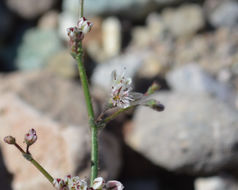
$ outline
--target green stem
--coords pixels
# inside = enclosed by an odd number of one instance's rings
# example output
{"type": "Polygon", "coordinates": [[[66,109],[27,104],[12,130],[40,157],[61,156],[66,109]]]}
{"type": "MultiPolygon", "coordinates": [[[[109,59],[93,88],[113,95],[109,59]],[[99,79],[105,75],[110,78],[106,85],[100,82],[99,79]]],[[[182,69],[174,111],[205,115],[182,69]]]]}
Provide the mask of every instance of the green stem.
{"type": "Polygon", "coordinates": [[[35,166],[44,176],[48,179],[50,183],[53,183],[54,178],[40,165],[37,161],[33,159],[33,158],[30,154],[24,153],[23,156],[35,166]]]}
{"type": "MultiPolygon", "coordinates": [[[[83,88],[86,104],[89,119],[89,123],[91,130],[91,176],[90,180],[92,186],[93,183],[93,180],[97,177],[98,173],[98,130],[94,120],[95,120],[94,114],[91,97],[90,93],[89,88],[87,77],[85,69],[83,62],[83,53],[82,42],[80,42],[79,47],[79,54],[76,58],[78,63],[78,68],[82,86],[83,88]]],[[[84,0],[81,0],[81,17],[83,17],[84,11],[83,7],[84,3],[84,0]]]]}
{"type": "Polygon", "coordinates": [[[92,184],[94,179],[97,177],[98,169],[98,139],[97,141],[98,136],[98,132],[97,127],[94,121],[94,113],[92,105],[91,96],[89,90],[89,88],[86,73],[83,63],[82,58],[82,46],[79,47],[81,48],[80,50],[81,54],[77,57],[78,67],[80,77],[84,93],[87,109],[91,131],[91,174],[91,184],[92,184]]]}
{"type": "Polygon", "coordinates": [[[111,115],[104,119],[102,123],[108,124],[106,123],[108,123],[112,120],[114,119],[120,114],[136,106],[133,106],[135,105],[131,106],[130,106],[126,108],[122,108],[118,110],[111,115]]]}

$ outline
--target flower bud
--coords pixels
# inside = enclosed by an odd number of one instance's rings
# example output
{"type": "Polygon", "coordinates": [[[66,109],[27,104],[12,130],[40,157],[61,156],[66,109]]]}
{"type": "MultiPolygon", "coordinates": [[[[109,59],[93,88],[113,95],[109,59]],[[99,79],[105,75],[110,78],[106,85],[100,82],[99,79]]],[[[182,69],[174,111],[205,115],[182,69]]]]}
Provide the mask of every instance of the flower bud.
{"type": "Polygon", "coordinates": [[[81,17],[78,22],[77,26],[79,27],[77,28],[80,28],[84,35],[85,34],[87,33],[90,32],[91,29],[93,25],[94,24],[88,21],[87,20],[85,17],[81,17]]]}
{"type": "Polygon", "coordinates": [[[106,189],[109,190],[123,190],[124,188],[124,187],[120,182],[115,180],[110,180],[112,181],[108,181],[106,185],[106,189]]]}
{"type": "Polygon", "coordinates": [[[4,142],[8,144],[15,144],[15,142],[16,142],[14,137],[10,136],[6,136],[5,138],[4,136],[4,142]]]}
{"type": "Polygon", "coordinates": [[[94,179],[93,184],[93,189],[98,190],[102,190],[105,184],[105,182],[103,178],[101,177],[96,177],[98,178],[94,179]]]}
{"type": "Polygon", "coordinates": [[[25,136],[25,141],[24,142],[29,146],[36,142],[37,138],[36,131],[33,129],[29,130],[29,131],[25,136]]]}

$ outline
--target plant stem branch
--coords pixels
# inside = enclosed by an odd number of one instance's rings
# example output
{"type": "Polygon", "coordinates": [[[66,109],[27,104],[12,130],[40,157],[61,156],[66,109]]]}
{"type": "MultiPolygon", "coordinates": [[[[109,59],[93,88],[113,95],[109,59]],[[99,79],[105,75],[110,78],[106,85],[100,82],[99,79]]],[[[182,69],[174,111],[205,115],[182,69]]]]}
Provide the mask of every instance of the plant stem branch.
{"type": "Polygon", "coordinates": [[[133,106],[135,105],[131,106],[130,106],[126,108],[122,108],[118,110],[111,115],[104,119],[103,122],[104,123],[106,124],[110,122],[110,121],[114,119],[120,114],[136,106],[133,106]]]}
{"type": "MultiPolygon", "coordinates": [[[[83,62],[83,53],[82,42],[80,42],[79,47],[79,54],[76,58],[78,63],[78,68],[82,86],[83,88],[86,104],[89,119],[89,123],[91,130],[91,176],[90,180],[92,186],[93,183],[93,180],[97,177],[98,173],[98,130],[94,120],[95,120],[94,114],[91,97],[89,89],[88,81],[85,69],[83,62]]],[[[83,17],[84,10],[83,12],[83,10],[84,0],[81,0],[81,17],[83,17]]]]}
{"type": "Polygon", "coordinates": [[[53,183],[54,178],[38,163],[35,159],[32,159],[34,158],[30,155],[32,154],[24,153],[23,152],[23,156],[35,166],[44,176],[48,179],[50,183],[53,183]]]}

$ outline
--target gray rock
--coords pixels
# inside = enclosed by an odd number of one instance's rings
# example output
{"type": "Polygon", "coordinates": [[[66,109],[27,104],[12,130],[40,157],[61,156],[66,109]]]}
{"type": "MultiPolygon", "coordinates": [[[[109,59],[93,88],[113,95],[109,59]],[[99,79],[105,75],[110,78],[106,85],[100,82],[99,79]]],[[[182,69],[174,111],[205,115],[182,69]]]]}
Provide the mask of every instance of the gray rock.
{"type": "Polygon", "coordinates": [[[162,102],[165,106],[165,111],[160,113],[154,111],[148,108],[140,107],[137,109],[133,119],[134,123],[129,129],[126,129],[125,137],[127,144],[135,150],[139,152],[154,163],[168,170],[195,175],[214,173],[228,168],[235,170],[238,168],[238,153],[237,149],[238,139],[238,127],[237,111],[229,107],[223,102],[216,98],[209,95],[196,93],[167,92],[155,94],[155,98],[162,102]]]}
{"type": "Polygon", "coordinates": [[[167,80],[172,89],[180,92],[189,93],[191,92],[201,94],[210,94],[218,97],[222,99],[223,100],[232,101],[233,94],[230,87],[225,84],[221,83],[220,83],[213,78],[198,65],[198,64],[193,63],[191,64],[185,65],[179,68],[176,68],[168,73],[166,77],[167,80]]]}
{"type": "Polygon", "coordinates": [[[144,58],[145,58],[147,53],[145,51],[141,52],[131,52],[129,51],[125,54],[117,57],[105,63],[98,65],[95,69],[92,77],[92,81],[93,85],[97,85],[106,89],[109,91],[111,89],[110,84],[111,86],[111,73],[114,69],[115,70],[119,73],[121,73],[125,70],[123,69],[126,68],[126,76],[133,78],[138,70],[142,66],[144,58]]]}
{"type": "Polygon", "coordinates": [[[203,12],[201,7],[195,4],[188,4],[180,7],[176,9],[165,9],[162,13],[162,17],[165,24],[165,25],[172,34],[177,37],[178,36],[182,36],[191,35],[195,33],[199,30],[203,28],[204,24],[203,12]]]}
{"type": "MultiPolygon", "coordinates": [[[[170,4],[174,2],[178,2],[180,0],[155,0],[157,1],[149,0],[123,0],[119,1],[101,0],[96,3],[95,2],[94,0],[87,0],[87,2],[85,2],[85,10],[88,10],[84,13],[89,16],[95,16],[101,14],[120,14],[127,17],[137,18],[142,16],[143,15],[144,17],[145,12],[148,12],[155,9],[157,7],[170,4]],[[132,8],[134,9],[141,10],[139,11],[132,11],[131,12],[132,8]]],[[[78,16],[78,12],[79,2],[78,0],[64,0],[63,3],[63,12],[69,12],[76,17],[78,16]]]]}
{"type": "MultiPolygon", "coordinates": [[[[233,27],[238,25],[238,2],[234,0],[229,0],[225,1],[218,1],[216,4],[215,2],[207,3],[207,6],[205,7],[207,10],[209,16],[209,20],[213,26],[218,27],[233,27]],[[216,6],[212,7],[211,6],[209,7],[210,4],[214,3],[213,4],[215,3],[216,6]]],[[[212,1],[214,0],[210,0],[212,1]]]]}
{"type": "Polygon", "coordinates": [[[199,178],[195,180],[195,190],[237,190],[238,188],[238,184],[237,179],[231,176],[227,175],[222,175],[218,176],[214,176],[205,178],[199,178]]]}
{"type": "Polygon", "coordinates": [[[42,68],[46,65],[49,58],[53,54],[59,51],[63,48],[61,42],[57,33],[55,30],[33,29],[31,29],[25,33],[24,38],[23,36],[23,41],[18,50],[18,54],[16,60],[16,66],[21,70],[30,70],[42,68]]]}
{"type": "MultiPolygon", "coordinates": [[[[6,76],[0,79],[1,86],[0,87],[0,94],[4,92],[12,92],[17,95],[27,103],[42,113],[50,118],[60,122],[63,124],[76,125],[88,125],[86,107],[82,90],[79,84],[71,81],[68,79],[62,78],[55,74],[42,71],[39,72],[18,73],[11,75],[6,76]]],[[[95,113],[96,114],[98,113],[97,106],[93,106],[96,108],[95,113]]]]}
{"type": "Polygon", "coordinates": [[[48,10],[53,7],[53,5],[58,1],[56,0],[20,0],[22,1],[14,0],[7,0],[6,2],[8,7],[13,11],[18,14],[22,17],[28,19],[33,19],[37,17],[48,10]]]}

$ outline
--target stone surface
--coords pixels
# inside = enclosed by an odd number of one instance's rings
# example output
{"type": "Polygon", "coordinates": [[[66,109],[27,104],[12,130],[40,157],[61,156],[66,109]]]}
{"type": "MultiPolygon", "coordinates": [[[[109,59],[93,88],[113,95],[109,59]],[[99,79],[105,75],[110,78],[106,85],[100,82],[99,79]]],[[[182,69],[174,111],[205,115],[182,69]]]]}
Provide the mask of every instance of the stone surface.
{"type": "Polygon", "coordinates": [[[76,63],[74,59],[72,57],[69,52],[69,50],[62,50],[54,55],[50,58],[49,59],[48,63],[45,69],[53,73],[56,73],[60,75],[61,76],[68,78],[72,78],[76,77],[78,72],[76,63]]]}
{"type": "Polygon", "coordinates": [[[159,166],[168,170],[195,175],[208,174],[226,169],[236,170],[238,167],[238,163],[237,159],[238,155],[237,148],[238,126],[237,112],[219,99],[209,95],[196,93],[166,92],[157,93],[154,97],[165,105],[165,111],[160,113],[144,107],[139,107],[136,112],[133,120],[135,124],[130,127],[125,129],[125,138],[128,145],[159,166]]]}
{"type": "Polygon", "coordinates": [[[61,50],[62,49],[62,45],[58,35],[56,31],[54,30],[40,29],[36,29],[36,28],[30,30],[26,32],[23,38],[23,41],[18,50],[18,52],[16,60],[16,66],[21,70],[30,70],[42,68],[47,64],[47,59],[55,53],[61,50]]]}
{"type": "Polygon", "coordinates": [[[56,29],[58,27],[59,13],[56,11],[50,11],[46,13],[45,13],[40,19],[38,23],[38,27],[41,29],[56,29]]]}
{"type": "Polygon", "coordinates": [[[53,5],[58,1],[56,0],[40,0],[42,1],[34,0],[20,0],[22,1],[14,0],[7,0],[6,2],[8,7],[13,11],[22,17],[28,19],[33,19],[37,17],[48,10],[53,7],[53,5]]]}
{"type": "Polygon", "coordinates": [[[195,33],[199,30],[203,28],[204,24],[203,12],[201,7],[195,4],[187,4],[189,5],[184,5],[180,7],[177,9],[165,9],[162,14],[163,19],[165,23],[165,25],[172,34],[176,36],[183,36],[190,35],[195,33]]]}
{"type": "MultiPolygon", "coordinates": [[[[129,17],[130,19],[137,18],[141,18],[146,15],[146,13],[150,12],[151,10],[155,10],[156,8],[176,2],[180,1],[178,0],[154,0],[156,1],[150,0],[123,0],[119,1],[101,0],[96,3],[95,2],[94,0],[88,0],[85,4],[86,16],[107,15],[113,15],[118,14],[124,17],[129,17]],[[133,9],[141,10],[139,11],[130,11],[133,9]]],[[[78,18],[78,14],[79,2],[76,0],[64,0],[63,3],[63,12],[66,12],[71,14],[74,18],[78,18]]]]}
{"type": "Polygon", "coordinates": [[[205,9],[207,12],[208,18],[211,24],[216,27],[233,27],[238,25],[238,2],[234,0],[221,1],[217,1],[209,0],[205,3],[205,9]]]}
{"type": "Polygon", "coordinates": [[[225,85],[227,84],[220,83],[213,78],[206,72],[202,69],[200,65],[193,63],[175,69],[171,71],[167,74],[166,78],[169,84],[172,89],[180,92],[189,93],[191,92],[201,94],[210,94],[220,98],[227,101],[232,101],[232,97],[234,98],[234,94],[232,92],[231,86],[225,85]]]}
{"type": "Polygon", "coordinates": [[[103,21],[102,28],[102,32],[103,46],[104,52],[106,57],[109,58],[116,56],[120,53],[121,47],[121,24],[119,20],[115,17],[109,17],[103,21]]]}
{"type": "Polygon", "coordinates": [[[115,70],[119,73],[124,71],[124,68],[126,68],[126,75],[133,78],[138,70],[142,65],[147,53],[146,51],[140,52],[141,51],[136,52],[132,52],[128,51],[126,54],[122,55],[110,60],[105,63],[101,64],[96,67],[92,76],[92,81],[93,85],[97,86],[97,85],[104,88],[108,91],[112,88],[110,86],[111,84],[111,73],[114,69],[115,70]]]}
{"type": "MultiPolygon", "coordinates": [[[[22,99],[32,106],[44,114],[55,120],[59,121],[64,124],[77,125],[82,125],[86,126],[88,125],[86,108],[84,100],[84,96],[79,84],[75,82],[68,79],[62,78],[55,74],[47,72],[39,71],[41,72],[22,73],[18,73],[6,76],[0,79],[1,86],[0,87],[0,94],[4,92],[12,92],[19,95],[22,99]]],[[[98,112],[96,102],[95,104],[95,114],[99,113],[98,112]]]]}
{"type": "MultiPolygon", "coordinates": [[[[68,174],[78,175],[82,178],[89,176],[90,164],[90,148],[89,127],[80,125],[78,126],[72,126],[59,123],[54,121],[40,113],[16,95],[11,93],[2,93],[0,100],[0,108],[1,112],[0,123],[0,138],[2,139],[9,134],[15,137],[20,146],[24,147],[23,138],[25,133],[32,128],[36,129],[38,136],[38,140],[30,149],[31,153],[37,161],[42,164],[53,177],[63,177],[68,174]]],[[[39,190],[49,190],[53,188],[47,180],[31,164],[22,157],[21,153],[16,150],[16,148],[5,143],[1,143],[1,147],[5,163],[7,168],[13,175],[13,181],[12,185],[14,190],[28,190],[32,189],[39,190]]],[[[102,161],[100,165],[100,173],[107,178],[115,178],[118,174],[120,166],[120,148],[115,138],[104,132],[101,136],[101,148],[100,157],[102,161]]]]}
{"type": "Polygon", "coordinates": [[[238,188],[238,184],[237,179],[231,176],[227,175],[222,175],[218,176],[214,176],[205,178],[199,178],[195,180],[195,190],[237,190],[238,188]]]}

